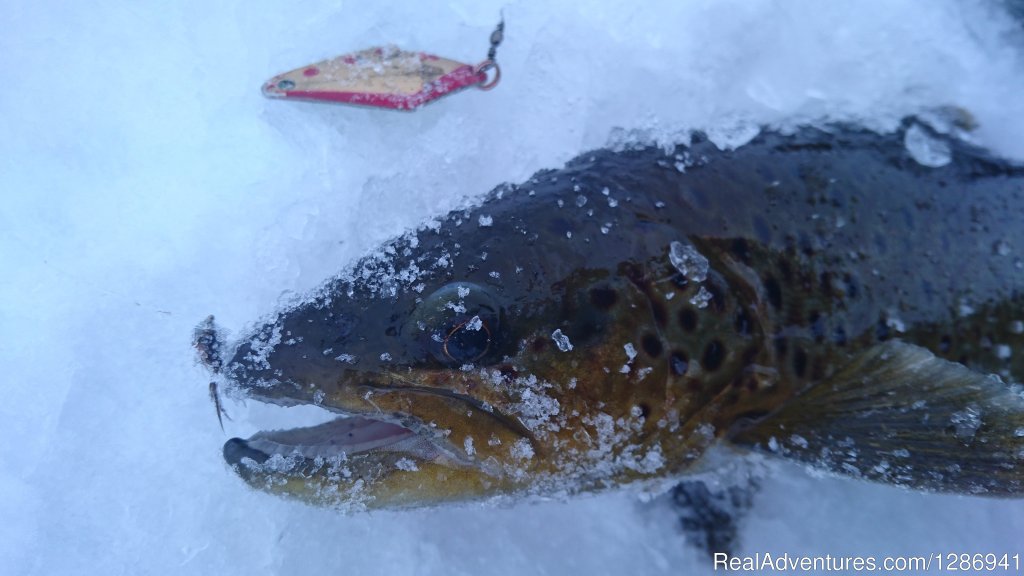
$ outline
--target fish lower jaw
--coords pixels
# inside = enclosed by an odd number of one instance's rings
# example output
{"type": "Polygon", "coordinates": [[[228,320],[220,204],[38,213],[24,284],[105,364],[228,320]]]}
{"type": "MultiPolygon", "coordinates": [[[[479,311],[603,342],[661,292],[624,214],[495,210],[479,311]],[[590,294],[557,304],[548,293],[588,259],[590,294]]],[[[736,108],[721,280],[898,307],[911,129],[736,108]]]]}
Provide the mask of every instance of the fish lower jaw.
{"type": "Polygon", "coordinates": [[[471,463],[443,439],[422,431],[418,432],[394,422],[363,416],[339,416],[329,421],[313,426],[258,432],[247,439],[233,438],[224,444],[224,458],[231,465],[255,469],[273,461],[278,469],[283,458],[296,470],[311,470],[326,463],[346,463],[357,468],[389,466],[410,469],[423,462],[444,463],[454,466],[463,466],[471,463]]]}

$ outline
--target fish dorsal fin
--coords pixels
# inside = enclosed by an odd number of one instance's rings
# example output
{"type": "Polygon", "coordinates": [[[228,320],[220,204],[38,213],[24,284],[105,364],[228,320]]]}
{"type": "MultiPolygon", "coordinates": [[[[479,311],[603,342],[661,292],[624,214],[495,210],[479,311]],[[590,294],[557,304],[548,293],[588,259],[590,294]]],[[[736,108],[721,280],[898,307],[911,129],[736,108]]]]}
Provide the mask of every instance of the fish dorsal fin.
{"type": "Polygon", "coordinates": [[[729,439],[736,444],[766,449],[834,472],[926,490],[999,496],[1024,496],[1024,392],[1019,385],[1008,385],[995,376],[980,374],[959,364],[940,359],[924,348],[892,340],[857,355],[839,372],[808,389],[775,412],[758,421],[738,424],[729,439]]]}

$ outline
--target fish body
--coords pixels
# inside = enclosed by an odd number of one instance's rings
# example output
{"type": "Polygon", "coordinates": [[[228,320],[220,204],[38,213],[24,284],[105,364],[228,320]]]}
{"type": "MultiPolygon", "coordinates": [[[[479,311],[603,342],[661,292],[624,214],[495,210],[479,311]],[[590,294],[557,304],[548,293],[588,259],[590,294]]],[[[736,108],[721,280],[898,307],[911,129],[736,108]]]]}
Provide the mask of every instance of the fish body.
{"type": "Polygon", "coordinates": [[[833,471],[928,490],[1015,496],[1024,494],[1024,397],[1018,383],[1024,376],[1024,171],[961,142],[950,141],[951,162],[936,168],[914,162],[899,136],[838,128],[759,136],[737,150],[723,151],[701,138],[668,154],[661,148],[595,151],[519,185],[501,185],[475,207],[459,210],[395,240],[360,260],[305,300],[280,312],[240,341],[220,372],[226,388],[261,401],[284,405],[315,404],[340,414],[333,422],[303,429],[267,432],[225,443],[225,459],[256,488],[342,508],[421,506],[451,501],[562,495],[682,475],[697,468],[705,451],[717,441],[774,452],[833,471]]]}

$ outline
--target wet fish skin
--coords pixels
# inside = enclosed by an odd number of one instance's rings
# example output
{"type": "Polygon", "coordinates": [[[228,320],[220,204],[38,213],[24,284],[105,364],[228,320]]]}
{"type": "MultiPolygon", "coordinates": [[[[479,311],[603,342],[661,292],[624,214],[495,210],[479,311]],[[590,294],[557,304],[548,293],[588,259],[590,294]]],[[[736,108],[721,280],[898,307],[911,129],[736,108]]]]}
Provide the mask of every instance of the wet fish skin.
{"type": "MultiPolygon", "coordinates": [[[[1024,400],[1001,396],[997,423],[984,413],[975,427],[969,402],[989,412],[994,386],[981,382],[975,397],[912,398],[913,387],[893,388],[904,411],[965,420],[948,431],[949,443],[918,447],[913,424],[895,447],[865,433],[868,450],[849,458],[862,445],[845,445],[843,425],[793,422],[793,408],[838,378],[853,387],[845,368],[857,365],[884,388],[886,374],[917,386],[903,359],[948,375],[952,387],[991,371],[1017,383],[1024,375],[1023,337],[1018,324],[1024,317],[1024,270],[1014,250],[1024,250],[1024,171],[965,144],[953,142],[953,163],[936,169],[918,166],[897,137],[839,128],[830,133],[809,130],[790,136],[765,134],[737,150],[722,152],[702,138],[670,155],[655,149],[593,152],[570,162],[563,170],[540,172],[524,185],[498,187],[478,207],[453,213],[365,258],[306,301],[281,312],[242,341],[224,368],[228,383],[258,400],[286,405],[314,403],[332,410],[398,423],[430,441],[412,451],[381,449],[330,462],[259,453],[239,438],[225,444],[225,458],[254,486],[328,505],[401,507],[489,497],[566,494],[691,471],[711,443],[722,440],[767,448],[848,473],[927,489],[1014,495],[1024,491],[1021,468],[1024,442],[1011,440],[1024,400]],[[975,472],[930,469],[961,457],[955,445],[986,444],[990,439],[1004,450],[975,472]],[[679,271],[679,254],[707,260],[706,279],[679,271]],[[904,465],[889,453],[903,448],[943,454],[904,465]],[[825,462],[807,451],[824,447],[848,455],[825,462]],[[789,421],[808,437],[776,437],[789,421]],[[957,372],[953,361],[973,369],[957,372]]],[[[831,418],[843,411],[798,410],[831,418]]],[[[819,402],[842,403],[833,396],[820,395],[819,402]]]]}

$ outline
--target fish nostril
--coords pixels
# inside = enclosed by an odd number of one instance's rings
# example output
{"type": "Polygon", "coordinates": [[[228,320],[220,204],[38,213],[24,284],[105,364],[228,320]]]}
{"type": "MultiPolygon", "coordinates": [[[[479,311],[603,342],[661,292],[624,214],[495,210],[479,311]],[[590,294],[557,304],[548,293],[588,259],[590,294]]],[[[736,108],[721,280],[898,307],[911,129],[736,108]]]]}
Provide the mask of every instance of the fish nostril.
{"type": "Polygon", "coordinates": [[[335,337],[334,342],[336,343],[340,343],[346,340],[352,333],[356,326],[356,321],[353,317],[337,315],[330,324],[330,329],[335,337]]]}

